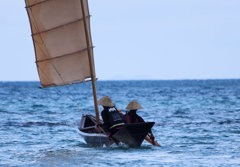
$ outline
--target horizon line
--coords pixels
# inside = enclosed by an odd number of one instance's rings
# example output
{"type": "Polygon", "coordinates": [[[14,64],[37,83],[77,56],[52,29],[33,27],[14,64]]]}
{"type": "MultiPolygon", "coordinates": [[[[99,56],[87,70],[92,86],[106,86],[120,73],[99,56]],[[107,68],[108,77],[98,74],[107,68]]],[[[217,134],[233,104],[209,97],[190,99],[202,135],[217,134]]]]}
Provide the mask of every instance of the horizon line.
{"type": "MultiPolygon", "coordinates": [[[[200,80],[204,81],[205,80],[240,80],[240,78],[199,78],[191,79],[185,78],[187,79],[97,79],[97,81],[189,81],[193,80],[195,81],[200,80]]],[[[40,80],[0,80],[0,82],[40,82],[40,80]]]]}

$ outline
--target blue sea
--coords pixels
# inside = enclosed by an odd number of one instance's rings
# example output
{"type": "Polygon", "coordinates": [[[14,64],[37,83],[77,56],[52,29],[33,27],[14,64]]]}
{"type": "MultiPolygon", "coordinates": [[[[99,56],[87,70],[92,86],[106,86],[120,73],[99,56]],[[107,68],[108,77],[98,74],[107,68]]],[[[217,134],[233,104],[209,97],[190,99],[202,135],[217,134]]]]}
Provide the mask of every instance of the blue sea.
{"type": "Polygon", "coordinates": [[[84,141],[77,132],[77,128],[82,115],[88,113],[94,113],[91,83],[52,88],[40,89],[40,82],[0,82],[0,166],[54,166],[58,167],[73,166],[126,166],[183,167],[233,167],[240,166],[240,80],[178,80],[174,81],[97,81],[98,98],[105,96],[110,96],[117,107],[124,113],[126,105],[133,99],[137,100],[144,108],[137,112],[146,121],[154,121],[156,123],[152,130],[158,142],[161,146],[157,147],[145,142],[138,148],[129,148],[123,145],[119,146],[114,145],[110,147],[94,148],[87,146],[84,141]]]}

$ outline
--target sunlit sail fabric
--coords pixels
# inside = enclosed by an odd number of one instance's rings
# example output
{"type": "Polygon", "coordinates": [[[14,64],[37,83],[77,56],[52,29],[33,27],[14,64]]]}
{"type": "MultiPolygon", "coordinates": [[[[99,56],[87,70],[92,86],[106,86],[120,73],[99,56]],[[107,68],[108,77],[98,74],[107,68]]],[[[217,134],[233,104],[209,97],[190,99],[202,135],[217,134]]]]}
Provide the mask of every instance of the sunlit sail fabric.
{"type": "MultiPolygon", "coordinates": [[[[43,87],[57,86],[71,84],[80,81],[84,81],[90,77],[89,56],[93,56],[93,50],[90,29],[90,17],[87,0],[83,0],[86,22],[88,32],[90,46],[91,50],[89,55],[88,51],[86,33],[84,28],[84,24],[82,11],[81,0],[25,0],[27,12],[28,12],[31,28],[36,58],[36,62],[41,83],[43,87]]],[[[94,62],[90,62],[94,65],[94,62]]]]}

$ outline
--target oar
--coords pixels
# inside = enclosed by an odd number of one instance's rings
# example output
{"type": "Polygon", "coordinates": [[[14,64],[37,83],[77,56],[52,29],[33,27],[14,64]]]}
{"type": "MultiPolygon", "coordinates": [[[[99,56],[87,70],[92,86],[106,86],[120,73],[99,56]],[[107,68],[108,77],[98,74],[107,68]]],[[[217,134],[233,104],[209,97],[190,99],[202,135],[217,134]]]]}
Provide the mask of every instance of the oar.
{"type": "Polygon", "coordinates": [[[160,144],[156,141],[151,139],[149,138],[151,137],[147,136],[145,138],[146,141],[154,146],[160,146],[160,144]]]}
{"type": "MultiPolygon", "coordinates": [[[[119,142],[111,136],[110,138],[109,136],[109,140],[112,140],[115,144],[119,145],[119,142]]],[[[99,127],[99,130],[105,134],[107,137],[108,135],[105,131],[101,126],[97,126],[98,129],[99,127]]]]}
{"type": "MultiPolygon", "coordinates": [[[[91,118],[90,118],[95,124],[96,130],[99,129],[101,133],[102,132],[104,135],[108,136],[108,135],[102,127],[97,125],[96,120],[94,120],[91,118]]],[[[112,137],[110,137],[109,140],[111,140],[116,144],[118,145],[119,142],[115,139],[112,137]]]]}

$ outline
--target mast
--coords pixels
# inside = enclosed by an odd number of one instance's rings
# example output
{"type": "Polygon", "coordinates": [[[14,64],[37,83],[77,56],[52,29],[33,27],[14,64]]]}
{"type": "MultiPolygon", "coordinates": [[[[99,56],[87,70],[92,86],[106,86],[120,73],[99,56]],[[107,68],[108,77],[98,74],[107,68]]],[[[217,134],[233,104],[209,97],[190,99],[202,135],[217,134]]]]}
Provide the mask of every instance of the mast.
{"type": "Polygon", "coordinates": [[[92,86],[93,94],[95,109],[96,119],[97,123],[100,123],[99,114],[98,106],[97,101],[96,87],[95,82],[95,77],[93,63],[93,59],[92,61],[93,56],[91,50],[91,46],[90,44],[88,31],[87,26],[85,12],[83,1],[84,0],[79,0],[81,1],[82,13],[84,25],[85,33],[87,44],[88,55],[89,61],[90,71],[92,82],[92,86]]]}

